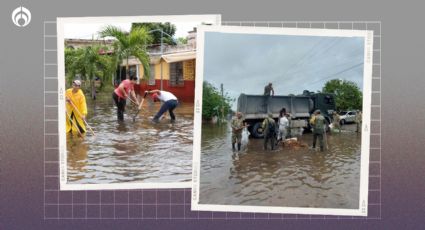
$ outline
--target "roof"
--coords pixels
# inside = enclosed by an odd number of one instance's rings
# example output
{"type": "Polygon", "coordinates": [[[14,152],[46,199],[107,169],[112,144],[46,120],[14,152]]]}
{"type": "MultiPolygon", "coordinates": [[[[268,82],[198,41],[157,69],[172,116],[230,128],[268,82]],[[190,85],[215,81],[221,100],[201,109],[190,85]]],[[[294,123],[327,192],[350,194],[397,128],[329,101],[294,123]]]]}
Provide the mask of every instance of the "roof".
{"type": "Polygon", "coordinates": [[[188,52],[182,52],[170,54],[162,55],[162,57],[167,63],[171,63],[184,61],[189,60],[196,59],[196,51],[190,51],[188,52]]]}
{"type": "MultiPolygon", "coordinates": [[[[196,51],[191,51],[187,52],[180,52],[171,54],[167,54],[160,56],[150,56],[150,64],[156,64],[160,63],[161,58],[168,63],[181,62],[181,61],[192,60],[196,59],[196,51]]],[[[129,66],[130,65],[140,65],[141,63],[138,59],[134,57],[130,57],[128,60],[129,66]]],[[[127,62],[127,60],[123,59],[121,66],[125,66],[127,62]]]]}

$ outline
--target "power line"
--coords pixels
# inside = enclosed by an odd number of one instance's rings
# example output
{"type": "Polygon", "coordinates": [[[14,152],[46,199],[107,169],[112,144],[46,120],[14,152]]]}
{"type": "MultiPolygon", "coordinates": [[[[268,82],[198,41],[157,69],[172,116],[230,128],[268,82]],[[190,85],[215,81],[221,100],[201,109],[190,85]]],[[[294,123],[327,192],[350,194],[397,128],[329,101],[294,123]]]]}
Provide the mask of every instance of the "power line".
{"type": "MultiPolygon", "coordinates": [[[[307,61],[305,60],[310,60],[314,58],[318,59],[316,58],[319,54],[323,56],[326,53],[332,48],[338,44],[338,43],[343,40],[340,38],[336,38],[328,44],[324,44],[324,45],[320,53],[318,52],[316,52],[312,54],[301,62],[299,62],[297,66],[304,65],[304,63],[307,61]]],[[[291,73],[287,73],[293,75],[300,72],[304,72],[305,70],[305,68],[298,68],[298,70],[294,69],[295,70],[291,73]]],[[[318,60],[324,61],[323,60],[325,59],[323,58],[321,59],[318,60]]],[[[326,56],[324,57],[328,57],[330,56],[326,56]]]]}
{"type": "Polygon", "coordinates": [[[295,62],[288,68],[286,70],[282,75],[282,76],[286,76],[289,72],[295,68],[301,63],[302,63],[307,56],[315,56],[311,54],[314,53],[312,52],[320,46],[319,44],[323,42],[321,41],[324,41],[324,39],[320,39],[317,43],[310,48],[302,57],[295,62]]]}
{"type": "MultiPolygon", "coordinates": [[[[303,74],[308,75],[312,72],[319,72],[322,68],[323,70],[323,66],[322,64],[328,63],[330,58],[330,56],[328,55],[316,62],[314,62],[314,65],[313,65],[308,68],[305,67],[295,72],[291,73],[292,77],[303,74]]],[[[363,52],[363,48],[355,50],[352,54],[348,55],[350,56],[349,58],[339,59],[340,63],[337,64],[333,66],[334,68],[346,66],[349,64],[351,64],[353,62],[352,57],[355,56],[356,56],[362,52],[363,52]],[[348,62],[341,63],[343,62],[341,61],[345,61],[348,60],[348,62]]]]}
{"type": "Polygon", "coordinates": [[[322,81],[326,79],[328,79],[335,76],[340,74],[351,70],[363,65],[364,63],[362,62],[357,64],[356,64],[340,71],[331,75],[327,76],[323,78],[321,78],[318,80],[310,83],[309,85],[313,85],[322,81]]]}

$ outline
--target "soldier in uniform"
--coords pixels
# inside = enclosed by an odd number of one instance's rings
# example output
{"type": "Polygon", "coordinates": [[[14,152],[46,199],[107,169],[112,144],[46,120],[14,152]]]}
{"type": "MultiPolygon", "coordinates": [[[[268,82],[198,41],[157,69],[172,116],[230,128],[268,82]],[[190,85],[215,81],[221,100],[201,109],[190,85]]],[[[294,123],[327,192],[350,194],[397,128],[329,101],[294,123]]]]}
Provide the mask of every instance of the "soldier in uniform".
{"type": "Polygon", "coordinates": [[[356,128],[356,132],[361,132],[362,115],[361,111],[357,110],[355,117],[356,128]]]}
{"type": "Polygon", "coordinates": [[[273,115],[270,113],[269,113],[267,118],[265,118],[262,124],[263,131],[264,137],[264,150],[267,150],[267,145],[270,140],[271,146],[271,150],[274,150],[275,145],[276,133],[277,129],[275,120],[273,119],[273,115]]]}
{"type": "Polygon", "coordinates": [[[235,145],[237,141],[237,146],[239,152],[241,148],[242,131],[246,126],[245,124],[244,126],[244,121],[242,118],[242,114],[241,112],[237,112],[235,117],[233,118],[231,123],[232,131],[232,150],[235,151],[235,145]]]}
{"type": "Polygon", "coordinates": [[[269,83],[269,84],[265,86],[264,91],[264,97],[263,101],[264,111],[267,113],[269,113],[269,108],[268,108],[270,97],[274,96],[274,90],[272,84],[273,83],[269,83]]]}
{"type": "Polygon", "coordinates": [[[333,113],[333,125],[334,129],[338,129],[340,133],[341,131],[340,118],[339,114],[335,111],[333,113]]]}
{"type": "Polygon", "coordinates": [[[316,146],[316,142],[317,138],[319,139],[320,149],[320,151],[324,151],[324,143],[323,138],[325,130],[325,119],[321,114],[320,110],[316,110],[310,121],[310,123],[313,128],[313,148],[314,150],[316,146]]]}

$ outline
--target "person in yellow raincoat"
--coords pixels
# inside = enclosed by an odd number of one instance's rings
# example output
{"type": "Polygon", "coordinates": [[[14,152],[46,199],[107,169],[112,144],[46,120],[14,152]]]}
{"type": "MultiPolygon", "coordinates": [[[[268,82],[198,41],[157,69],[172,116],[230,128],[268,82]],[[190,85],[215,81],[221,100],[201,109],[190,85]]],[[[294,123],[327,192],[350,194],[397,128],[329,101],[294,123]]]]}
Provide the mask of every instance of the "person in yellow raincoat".
{"type": "Polygon", "coordinates": [[[80,88],[81,86],[81,80],[74,80],[72,84],[72,88],[66,90],[65,97],[66,95],[66,133],[70,132],[76,134],[82,134],[86,132],[85,120],[87,113],[87,108],[85,96],[80,88]]]}

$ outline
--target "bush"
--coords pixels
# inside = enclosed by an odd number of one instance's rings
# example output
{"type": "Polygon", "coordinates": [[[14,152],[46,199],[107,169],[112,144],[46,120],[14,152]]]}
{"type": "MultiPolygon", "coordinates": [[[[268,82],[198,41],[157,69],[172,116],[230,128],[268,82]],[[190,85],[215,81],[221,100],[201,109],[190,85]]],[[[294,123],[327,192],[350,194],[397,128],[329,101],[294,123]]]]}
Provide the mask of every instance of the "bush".
{"type": "Polygon", "coordinates": [[[213,116],[224,117],[232,110],[230,110],[231,106],[230,105],[231,99],[226,95],[221,96],[221,94],[218,89],[214,87],[211,83],[204,81],[203,86],[203,96],[202,115],[203,119],[210,120],[213,116]]]}

